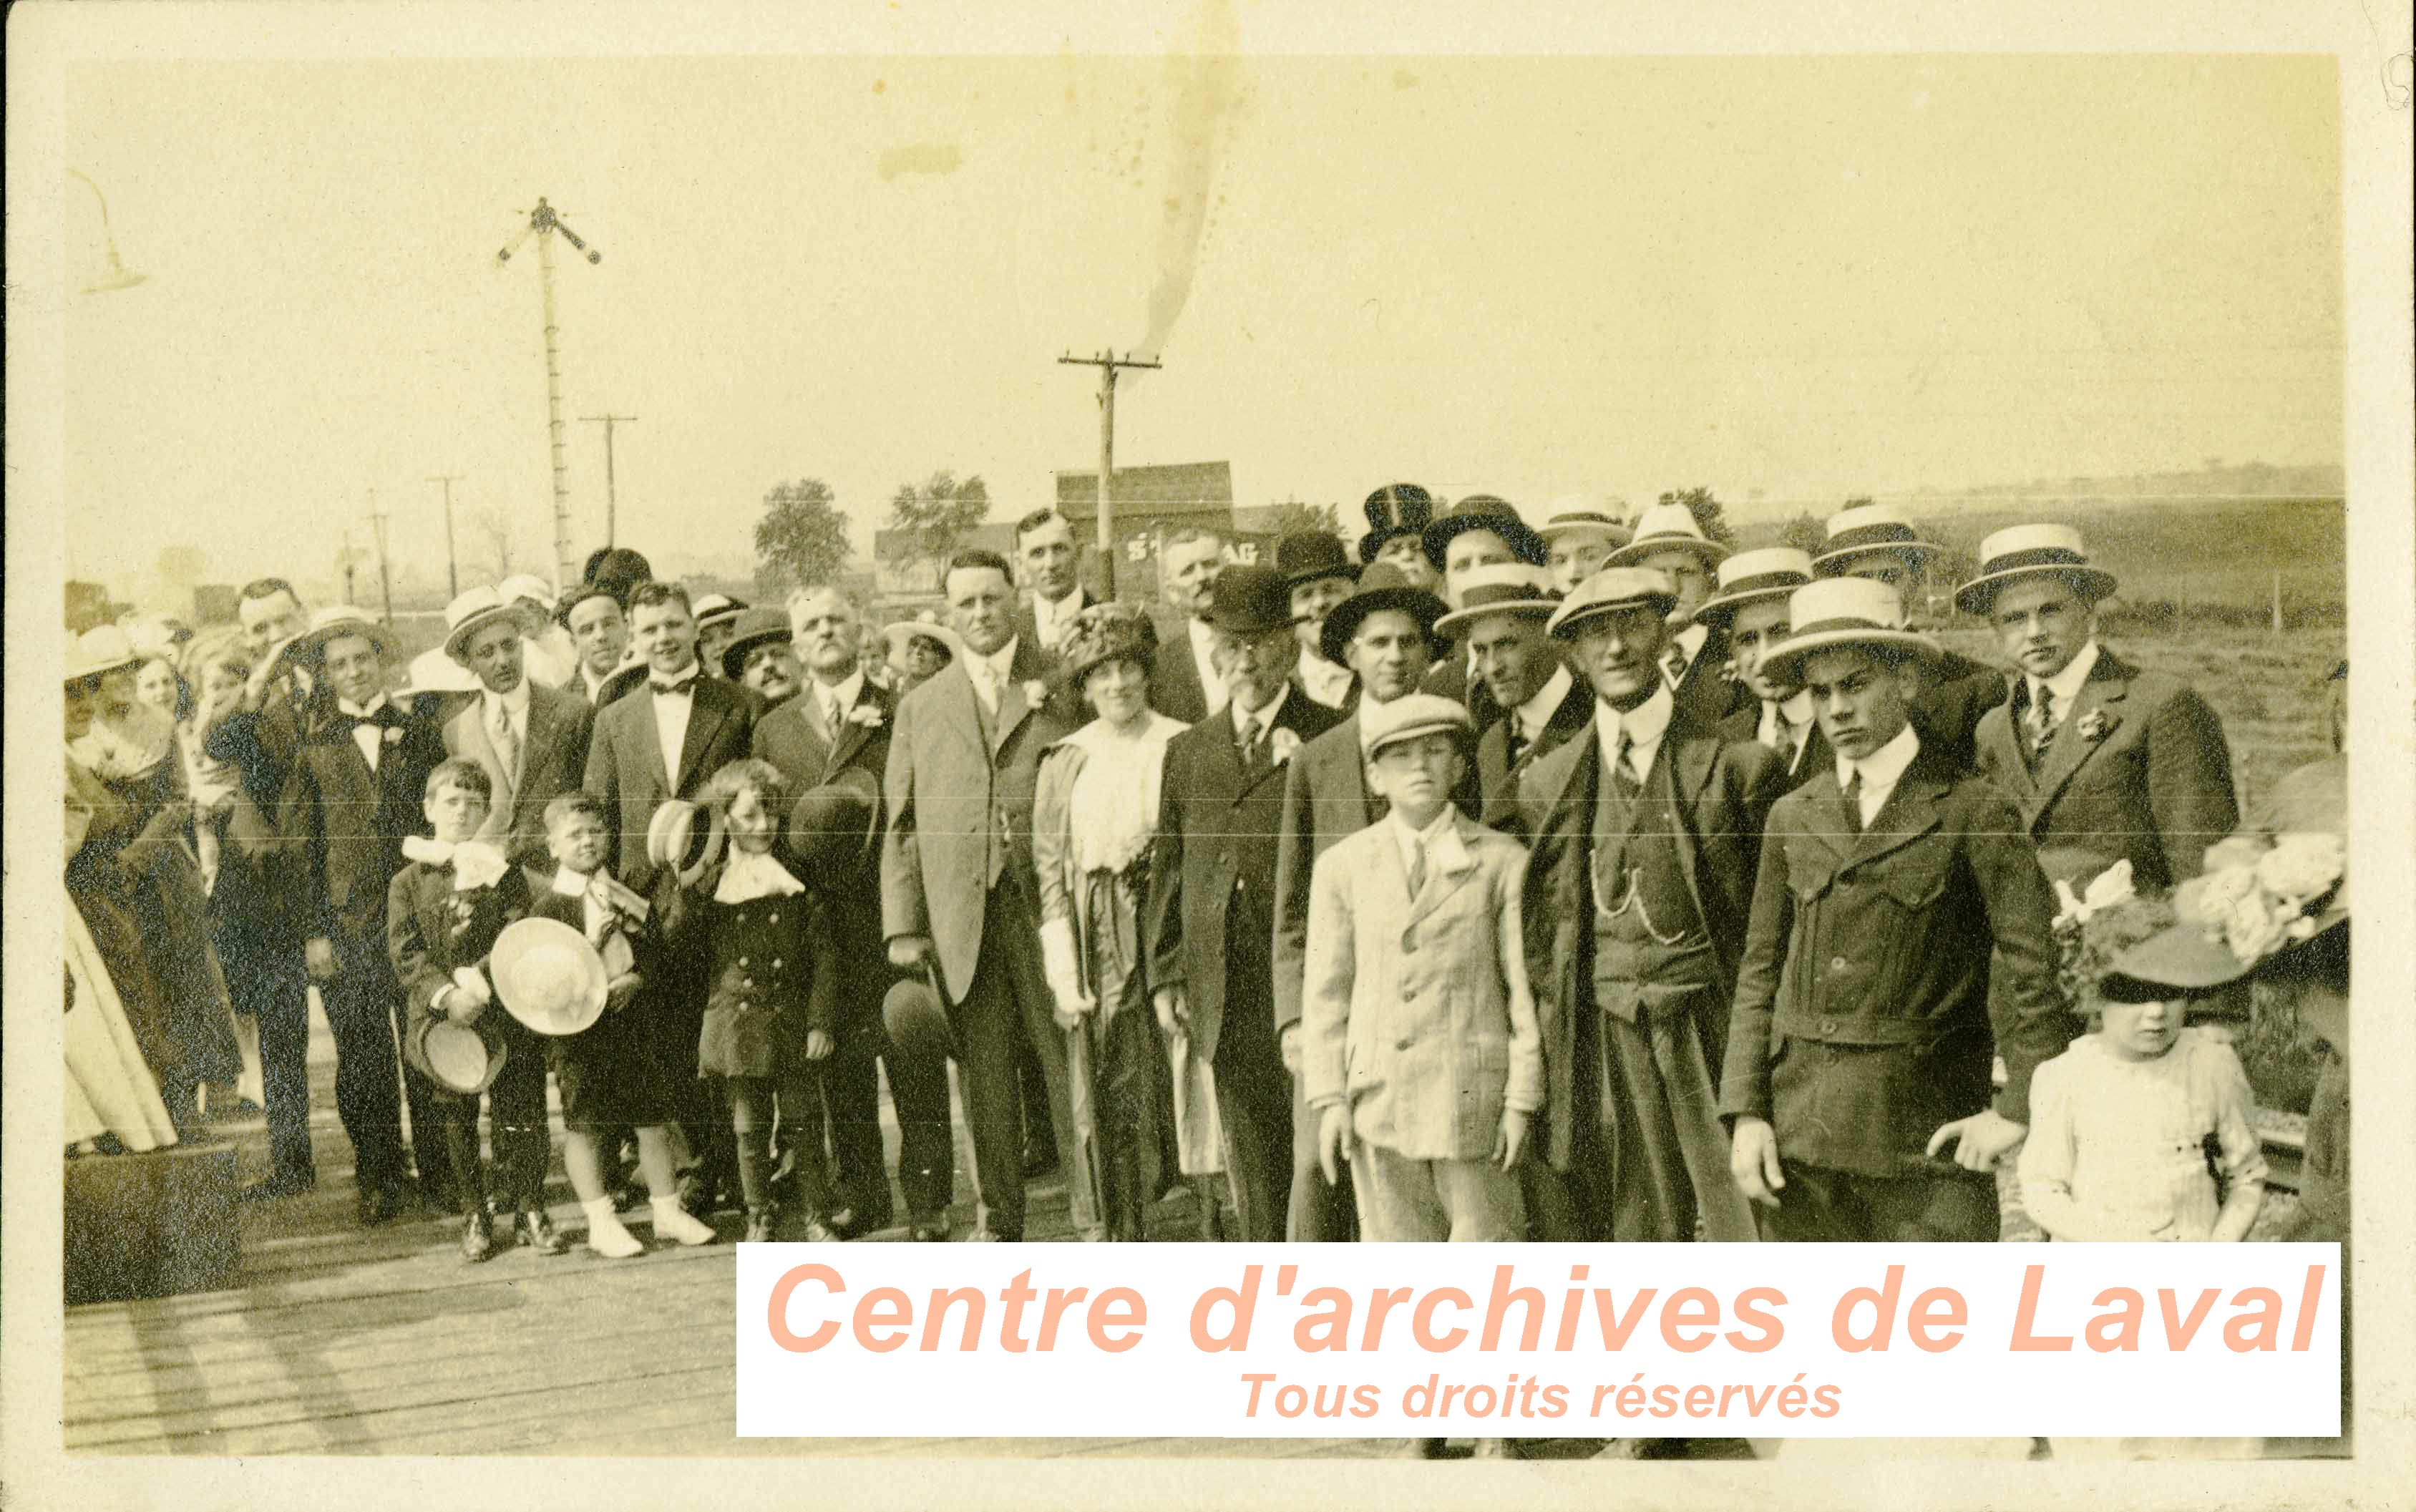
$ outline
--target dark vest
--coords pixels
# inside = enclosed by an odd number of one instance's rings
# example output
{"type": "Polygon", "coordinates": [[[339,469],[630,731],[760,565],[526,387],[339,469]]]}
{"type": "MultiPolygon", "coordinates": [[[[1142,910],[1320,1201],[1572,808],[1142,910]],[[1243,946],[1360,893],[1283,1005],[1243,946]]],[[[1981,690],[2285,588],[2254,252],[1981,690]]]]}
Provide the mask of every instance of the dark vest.
{"type": "Polygon", "coordinates": [[[1705,985],[1714,979],[1711,947],[1689,887],[1675,837],[1681,819],[1666,739],[1639,792],[1631,797],[1607,761],[1602,766],[1593,818],[1591,863],[1595,904],[1593,971],[1596,1007],[1633,1020],[1643,983],[1705,985]]]}

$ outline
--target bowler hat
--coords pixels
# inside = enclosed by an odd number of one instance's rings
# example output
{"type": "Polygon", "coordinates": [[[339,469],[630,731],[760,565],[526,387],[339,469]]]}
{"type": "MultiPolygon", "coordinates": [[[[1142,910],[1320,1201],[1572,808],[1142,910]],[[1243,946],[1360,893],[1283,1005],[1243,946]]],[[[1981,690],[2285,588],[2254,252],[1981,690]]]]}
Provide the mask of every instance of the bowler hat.
{"type": "Polygon", "coordinates": [[[1370,528],[1361,538],[1358,550],[1362,563],[1372,563],[1387,542],[1402,535],[1419,536],[1433,516],[1433,499],[1427,490],[1413,483],[1391,483],[1375,490],[1364,502],[1363,508],[1370,528]]]}
{"type": "Polygon", "coordinates": [[[1466,495],[1429,522],[1421,535],[1426,554],[1438,572],[1442,571],[1450,542],[1459,535],[1473,530],[1487,530],[1501,537],[1518,560],[1539,567],[1545,563],[1548,553],[1544,540],[1526,525],[1512,505],[1498,496],[1482,492],[1466,495]]]}
{"type": "MultiPolygon", "coordinates": [[[[1290,582],[1283,571],[1249,564],[1238,564],[1225,569],[1214,582],[1206,619],[1212,627],[1237,635],[1255,635],[1291,627],[1290,582]]],[[[1339,542],[1329,537],[1315,537],[1333,545],[1339,562],[1339,542]]],[[[1299,582],[1336,574],[1319,571],[1299,582]]],[[[1288,537],[1284,545],[1307,537],[1288,537]]],[[[1349,569],[1349,575],[1356,579],[1356,569],[1349,569]]]]}
{"type": "Polygon", "coordinates": [[[1653,568],[1605,567],[1578,584],[1551,614],[1546,628],[1553,638],[1575,639],[1583,624],[1610,612],[1632,608],[1650,607],[1656,615],[1667,615],[1676,603],[1676,594],[1668,574],[1653,568]]]}
{"type": "Polygon", "coordinates": [[[1648,508],[1637,522],[1632,539],[1606,558],[1606,567],[1637,567],[1657,552],[1674,548],[1690,551],[1703,558],[1707,566],[1718,563],[1730,553],[1728,548],[1707,537],[1693,511],[1682,504],[1665,504],[1648,508]]]}
{"type": "Polygon", "coordinates": [[[890,985],[883,1003],[883,1026],[891,1045],[906,1057],[936,1064],[958,1053],[957,1038],[934,975],[929,972],[903,978],[890,985]]]}
{"type": "Polygon", "coordinates": [[[1741,552],[1719,563],[1715,593],[1695,608],[1692,618],[1700,625],[1725,624],[1744,604],[1774,597],[1784,597],[1814,581],[1815,562],[1807,553],[1795,548],[1774,547],[1741,552]]]}
{"type": "Polygon", "coordinates": [[[2089,563],[2081,532],[2075,527],[2048,522],[2010,527],[1988,535],[1982,542],[1979,574],[1956,589],[1954,598],[1958,608],[1974,614],[1987,614],[2000,590],[2011,582],[2034,576],[2061,576],[2074,584],[2075,589],[2093,600],[2110,596],[2118,583],[2113,575],[2089,563]]]}
{"type": "Polygon", "coordinates": [[[1941,547],[1920,539],[1910,522],[1894,506],[1874,503],[1845,507],[1825,522],[1823,549],[1813,564],[1816,576],[1834,576],[1849,559],[1880,552],[1896,553],[1917,564],[1940,553],[1941,547]]]}
{"type": "Polygon", "coordinates": [[[735,682],[742,674],[747,655],[758,646],[771,642],[787,643],[793,639],[791,623],[784,610],[765,606],[748,608],[737,616],[732,640],[725,646],[721,655],[721,670],[726,678],[735,682]]]}
{"type": "Polygon", "coordinates": [[[1484,565],[1468,574],[1460,588],[1460,609],[1442,616],[1435,626],[1437,634],[1450,636],[1481,615],[1504,612],[1527,614],[1540,621],[1548,617],[1557,605],[1549,594],[1550,577],[1544,569],[1518,563],[1484,565]]]}
{"type": "Polygon", "coordinates": [[[498,1077],[508,1056],[508,1045],[486,1015],[467,1024],[442,1014],[413,1015],[403,1036],[402,1054],[405,1061],[446,1091],[469,1097],[485,1092],[498,1077]]]}
{"type": "Polygon", "coordinates": [[[1340,538],[1323,531],[1288,534],[1277,541],[1276,568],[1290,588],[1327,578],[1339,577],[1356,581],[1360,568],[1351,563],[1340,538]]]}
{"type": "Polygon", "coordinates": [[[537,1034],[561,1036],[579,1033],[594,1024],[603,1013],[609,990],[608,974],[602,957],[581,930],[554,918],[526,917],[507,925],[497,936],[488,966],[499,1002],[515,1020],[537,1034]]]}
{"type": "Polygon", "coordinates": [[[879,821],[879,794],[873,775],[861,767],[850,767],[826,782],[808,790],[795,799],[786,822],[784,836],[789,854],[804,869],[829,875],[859,865],[871,850],[879,821]]]}
{"type": "Polygon", "coordinates": [[[1906,627],[1901,599],[1894,586],[1873,580],[1848,577],[1818,580],[1795,591],[1789,597],[1789,635],[1763,654],[1762,671],[1781,678],[1792,677],[1804,658],[1820,651],[1848,646],[1875,648],[1934,663],[1941,655],[1940,647],[1926,637],[1906,627]]]}
{"type": "Polygon", "coordinates": [[[1428,590],[1412,584],[1397,567],[1388,563],[1373,563],[1362,573],[1353,594],[1327,615],[1321,631],[1321,650],[1327,660],[1339,664],[1344,662],[1344,651],[1368,614],[1389,610],[1410,613],[1431,643],[1436,624],[1447,610],[1444,601],[1428,590]]]}

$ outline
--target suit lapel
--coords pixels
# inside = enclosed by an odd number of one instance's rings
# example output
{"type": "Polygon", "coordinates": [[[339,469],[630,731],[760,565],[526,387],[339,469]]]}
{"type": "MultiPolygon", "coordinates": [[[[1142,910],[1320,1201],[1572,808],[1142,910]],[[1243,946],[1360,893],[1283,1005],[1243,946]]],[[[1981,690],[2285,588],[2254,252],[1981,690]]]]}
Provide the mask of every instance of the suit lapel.
{"type": "Polygon", "coordinates": [[[2091,714],[2103,713],[2109,724],[2114,722],[2115,706],[2127,700],[2129,671],[2101,648],[2099,659],[2071,709],[2056,730],[2036,778],[2034,793],[2025,805],[2027,816],[2033,828],[2102,742],[2084,738],[2079,726],[2091,714]]]}
{"type": "Polygon", "coordinates": [[[1982,717],[1975,733],[1976,744],[1987,754],[1990,778],[2010,791],[2030,817],[2037,779],[2021,752],[2013,696],[2009,695],[2006,701],[1982,717]]]}
{"type": "MultiPolygon", "coordinates": [[[[730,705],[722,695],[722,683],[700,675],[691,697],[691,714],[683,740],[678,779],[683,785],[701,763],[729,715],[730,705]]],[[[674,793],[685,789],[673,788],[674,793]]]]}
{"type": "MultiPolygon", "coordinates": [[[[1451,811],[1451,823],[1441,837],[1427,847],[1424,885],[1411,902],[1408,923],[1412,928],[1449,900],[1476,871],[1478,864],[1470,840],[1472,823],[1454,808],[1451,811]]],[[[1397,866],[1400,863],[1397,842],[1392,846],[1397,866]]],[[[1406,892],[1407,877],[1403,873],[1403,885],[1406,892]]]]}
{"type": "Polygon", "coordinates": [[[1925,764],[1916,758],[1916,766],[1905,773],[1869,825],[1859,835],[1850,837],[1853,842],[1848,852],[1851,864],[1861,864],[1901,848],[1937,825],[1939,802],[1945,789],[1944,784],[1920,767],[1925,764]]]}
{"type": "MultiPolygon", "coordinates": [[[[840,728],[834,733],[823,770],[825,778],[845,764],[870,736],[873,727],[850,720],[842,720],[840,728]]],[[[850,708],[875,707],[885,720],[888,713],[883,697],[878,688],[868,679],[860,685],[856,700],[850,708]]]]}

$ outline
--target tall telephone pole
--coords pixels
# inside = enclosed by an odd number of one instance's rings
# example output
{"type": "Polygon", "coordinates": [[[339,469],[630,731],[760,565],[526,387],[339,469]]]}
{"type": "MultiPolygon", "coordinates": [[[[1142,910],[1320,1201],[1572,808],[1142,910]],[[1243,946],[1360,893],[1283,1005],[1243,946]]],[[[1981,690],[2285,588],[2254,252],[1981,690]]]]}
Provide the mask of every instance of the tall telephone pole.
{"type": "Polygon", "coordinates": [[[574,580],[572,558],[553,284],[552,240],[557,232],[593,265],[601,263],[600,251],[590,248],[560,218],[559,213],[541,196],[526,223],[497,254],[498,265],[504,265],[531,234],[537,237],[543,305],[543,330],[546,362],[550,449],[554,505],[555,588],[574,580]]]}
{"type": "Polygon", "coordinates": [[[1096,532],[1103,599],[1115,598],[1115,561],[1112,532],[1111,481],[1113,466],[1114,398],[1119,369],[1157,370],[1163,365],[1159,362],[1115,356],[1111,350],[1103,350],[1096,357],[1077,357],[1068,353],[1058,359],[1061,365],[1089,365],[1100,368],[1101,385],[1098,399],[1101,415],[1100,463],[1097,482],[1096,532]]]}
{"type": "Polygon", "coordinates": [[[378,507],[374,486],[369,490],[369,513],[378,553],[379,570],[384,610],[383,620],[390,630],[393,624],[391,580],[387,544],[387,515],[378,507]]]}
{"type": "Polygon", "coordinates": [[[583,423],[599,423],[603,424],[607,457],[607,476],[608,492],[605,546],[615,545],[617,510],[613,438],[615,424],[620,423],[636,423],[637,416],[598,415],[580,416],[583,423]]]}
{"type": "Polygon", "coordinates": [[[344,582],[343,601],[348,604],[356,602],[355,594],[356,553],[353,544],[351,527],[345,525],[342,535],[342,543],[340,558],[340,568],[344,582]]]}
{"type": "Polygon", "coordinates": [[[452,505],[451,484],[461,479],[464,475],[436,475],[429,477],[428,481],[441,483],[444,491],[444,514],[447,557],[448,585],[448,598],[459,596],[458,572],[458,561],[455,545],[454,516],[452,505]]]}

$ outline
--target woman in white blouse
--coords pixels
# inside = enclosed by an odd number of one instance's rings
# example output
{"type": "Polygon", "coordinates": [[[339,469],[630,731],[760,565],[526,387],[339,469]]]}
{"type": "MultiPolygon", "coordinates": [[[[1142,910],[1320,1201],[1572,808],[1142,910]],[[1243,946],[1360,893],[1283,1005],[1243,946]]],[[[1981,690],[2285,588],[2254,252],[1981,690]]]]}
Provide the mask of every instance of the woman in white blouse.
{"type": "Polygon", "coordinates": [[[1047,751],[1038,769],[1034,843],[1040,895],[1044,962],[1060,1015],[1069,1034],[1071,1098],[1089,1178],[1098,1187],[1108,1239],[1117,1241],[1144,1239],[1145,1215],[1155,1194],[1174,1176],[1163,1046],[1146,992],[1139,920],[1155,832],[1166,745],[1185,725],[1153,711],[1147,699],[1155,632],[1147,616],[1130,605],[1108,604],[1086,609],[1073,621],[1060,645],[1061,674],[1096,717],[1047,751]]]}

